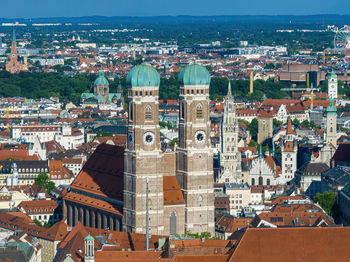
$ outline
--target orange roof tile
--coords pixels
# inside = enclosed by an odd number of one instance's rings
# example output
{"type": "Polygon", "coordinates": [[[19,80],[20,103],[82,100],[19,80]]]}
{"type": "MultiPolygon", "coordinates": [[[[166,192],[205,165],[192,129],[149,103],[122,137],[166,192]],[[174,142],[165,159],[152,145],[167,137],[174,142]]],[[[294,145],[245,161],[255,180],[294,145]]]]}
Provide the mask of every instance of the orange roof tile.
{"type": "Polygon", "coordinates": [[[184,200],[179,186],[178,184],[175,176],[164,176],[163,179],[163,189],[164,205],[179,205],[184,204],[184,200]]]}

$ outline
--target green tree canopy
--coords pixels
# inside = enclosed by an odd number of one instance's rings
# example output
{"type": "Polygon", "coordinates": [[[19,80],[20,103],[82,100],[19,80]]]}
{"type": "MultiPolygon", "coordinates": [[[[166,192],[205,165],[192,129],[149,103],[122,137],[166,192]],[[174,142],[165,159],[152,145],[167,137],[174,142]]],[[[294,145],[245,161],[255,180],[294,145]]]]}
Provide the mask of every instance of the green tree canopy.
{"type": "Polygon", "coordinates": [[[320,205],[327,213],[329,215],[331,215],[331,211],[333,206],[335,203],[336,199],[336,195],[334,192],[330,191],[326,191],[323,193],[317,193],[315,197],[314,196],[314,201],[320,205]]]}
{"type": "Polygon", "coordinates": [[[39,173],[38,177],[35,179],[34,184],[35,185],[39,185],[44,187],[48,194],[49,193],[56,188],[54,182],[50,181],[50,180],[47,174],[45,173],[39,173]]]}

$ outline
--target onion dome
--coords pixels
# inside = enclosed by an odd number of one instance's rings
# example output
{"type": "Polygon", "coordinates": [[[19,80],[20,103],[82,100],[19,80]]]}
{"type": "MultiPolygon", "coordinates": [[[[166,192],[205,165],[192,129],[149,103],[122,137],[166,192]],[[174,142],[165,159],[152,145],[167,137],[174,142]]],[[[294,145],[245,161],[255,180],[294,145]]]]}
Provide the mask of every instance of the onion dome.
{"type": "Polygon", "coordinates": [[[106,79],[102,70],[100,70],[99,75],[96,79],[94,83],[95,85],[96,86],[101,85],[105,86],[103,85],[109,85],[109,83],[107,79],[106,79]]]}
{"type": "Polygon", "coordinates": [[[131,86],[132,87],[138,87],[155,86],[159,86],[160,82],[160,76],[158,72],[154,68],[149,65],[143,64],[142,64],[135,67],[130,70],[127,76],[127,84],[131,86]]]}
{"type": "Polygon", "coordinates": [[[179,79],[180,84],[187,85],[209,85],[210,83],[210,75],[207,69],[204,67],[197,64],[192,64],[183,68],[180,73],[179,76],[178,81],[179,79]]]}
{"type": "Polygon", "coordinates": [[[337,114],[337,109],[335,105],[335,101],[331,98],[329,100],[329,106],[327,108],[327,114],[337,114]]]}
{"type": "Polygon", "coordinates": [[[329,76],[329,78],[337,79],[337,76],[333,70],[332,71],[329,76]]]}

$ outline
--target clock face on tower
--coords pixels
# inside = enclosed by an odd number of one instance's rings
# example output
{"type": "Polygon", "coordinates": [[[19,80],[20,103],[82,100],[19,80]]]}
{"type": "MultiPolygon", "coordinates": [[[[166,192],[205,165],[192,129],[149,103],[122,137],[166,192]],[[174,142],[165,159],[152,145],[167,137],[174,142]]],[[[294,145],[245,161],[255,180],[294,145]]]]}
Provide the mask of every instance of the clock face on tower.
{"type": "Polygon", "coordinates": [[[201,131],[197,131],[195,134],[195,139],[196,143],[199,143],[200,144],[205,142],[205,132],[200,130],[201,131]]]}
{"type": "Polygon", "coordinates": [[[292,156],[289,154],[287,154],[287,158],[290,158],[292,156]]]}
{"type": "Polygon", "coordinates": [[[144,135],[143,140],[144,138],[144,144],[148,145],[152,145],[154,142],[154,134],[151,132],[146,132],[144,135]]]}
{"type": "Polygon", "coordinates": [[[133,137],[132,133],[129,133],[128,136],[128,141],[131,145],[133,141],[133,137]]]}

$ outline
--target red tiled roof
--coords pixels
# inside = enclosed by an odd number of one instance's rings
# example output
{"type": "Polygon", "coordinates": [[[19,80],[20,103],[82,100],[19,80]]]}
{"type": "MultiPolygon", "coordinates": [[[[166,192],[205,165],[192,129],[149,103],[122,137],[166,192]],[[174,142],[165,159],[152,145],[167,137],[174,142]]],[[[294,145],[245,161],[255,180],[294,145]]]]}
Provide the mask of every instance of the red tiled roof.
{"type": "Polygon", "coordinates": [[[344,262],[349,260],[348,255],[350,236],[350,228],[342,227],[318,227],[316,228],[250,228],[245,231],[233,253],[229,261],[231,262],[244,261],[275,262],[288,261],[299,262],[312,261],[325,262],[331,261],[344,262]]]}
{"type": "Polygon", "coordinates": [[[184,204],[184,200],[179,186],[178,184],[175,176],[164,176],[163,179],[163,189],[164,205],[175,205],[184,204]]]}
{"type": "Polygon", "coordinates": [[[111,213],[121,215],[122,213],[122,207],[114,205],[111,204],[106,201],[101,200],[78,194],[72,192],[69,192],[64,196],[64,200],[81,204],[88,206],[111,213]]]}
{"type": "Polygon", "coordinates": [[[43,214],[54,213],[56,209],[57,207],[58,209],[58,204],[53,200],[34,200],[30,201],[23,201],[17,206],[22,209],[28,214],[43,214]]]}
{"type": "Polygon", "coordinates": [[[81,191],[85,191],[91,194],[112,198],[123,201],[124,169],[124,148],[118,146],[114,146],[106,144],[100,144],[88,160],[80,172],[72,183],[70,187],[81,191]]]}

